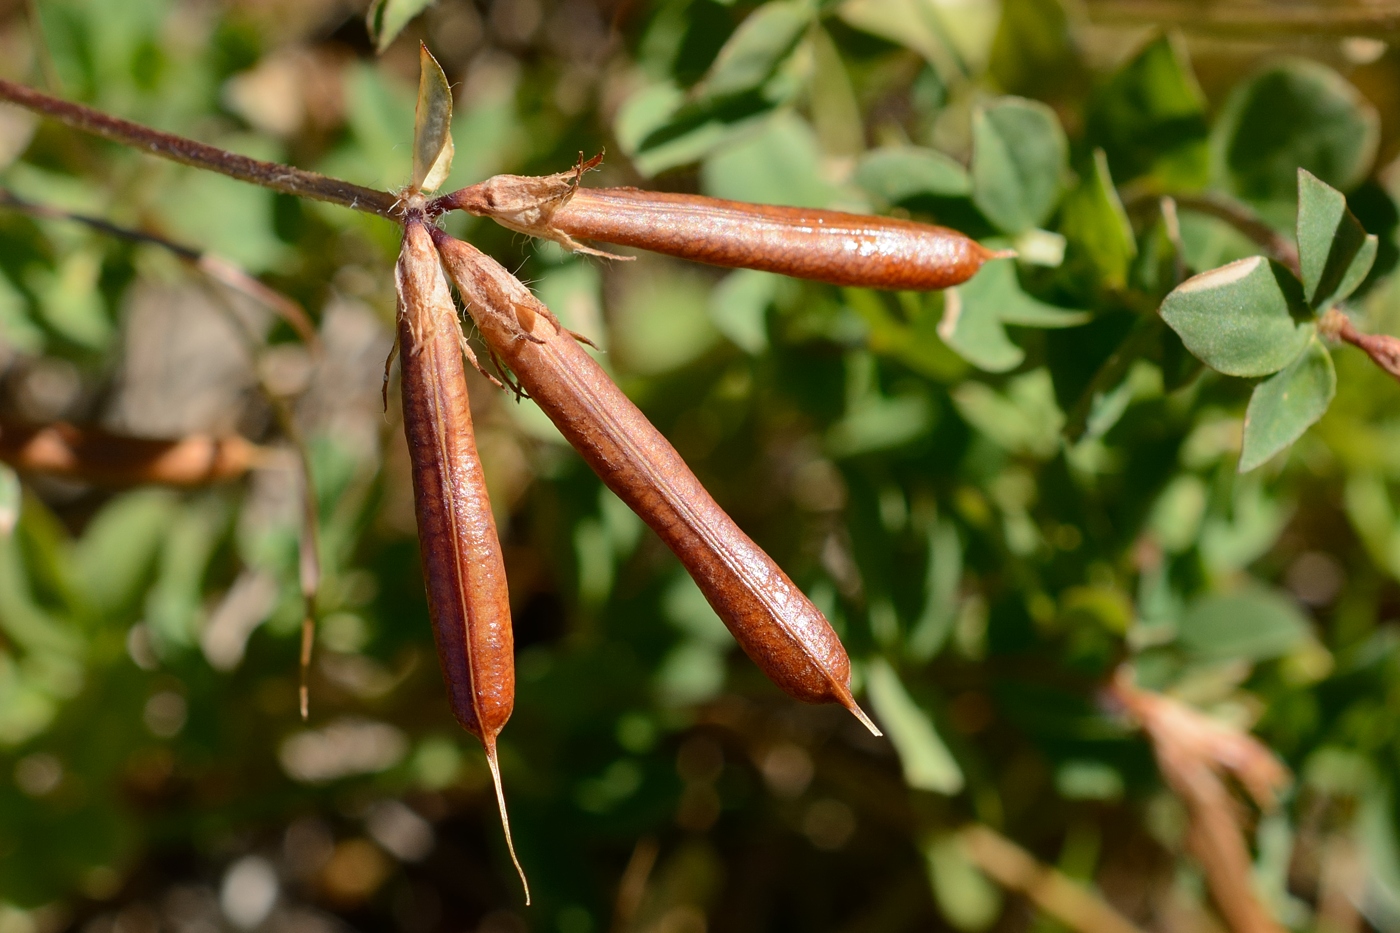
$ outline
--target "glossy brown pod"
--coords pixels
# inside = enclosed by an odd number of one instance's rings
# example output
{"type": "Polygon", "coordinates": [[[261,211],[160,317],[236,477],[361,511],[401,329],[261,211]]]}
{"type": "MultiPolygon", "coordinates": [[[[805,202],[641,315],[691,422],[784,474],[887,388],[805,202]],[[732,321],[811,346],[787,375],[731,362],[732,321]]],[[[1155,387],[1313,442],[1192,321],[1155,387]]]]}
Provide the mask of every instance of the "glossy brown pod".
{"type": "Polygon", "coordinates": [[[589,189],[578,186],[581,171],[595,163],[585,163],[574,171],[539,177],[500,175],[445,196],[433,204],[433,210],[457,209],[492,218],[506,226],[531,235],[552,239],[571,249],[581,249],[574,237],[644,249],[715,266],[749,268],[838,285],[897,290],[928,290],[952,287],[970,279],[987,260],[1010,254],[991,251],[957,231],[907,220],[826,210],[753,204],[694,195],[654,192],[628,187],[589,189]]]}
{"type": "Polygon", "coordinates": [[[607,485],[656,531],[677,556],[743,649],[776,684],[795,698],[812,703],[836,702],[846,707],[876,734],[880,734],[850,694],[850,660],[829,622],[778,566],[734,522],[712,498],[671,445],[542,304],[503,267],[474,248],[434,229],[433,235],[446,268],[458,286],[486,343],[506,362],[522,386],[607,485]]]}
{"type": "Polygon", "coordinates": [[[506,839],[529,903],[529,886],[513,848],[497,758],[496,739],[512,713],[514,692],[513,641],[507,585],[502,555],[474,440],[464,369],[458,315],[430,237],[421,219],[408,220],[396,275],[403,414],[410,457],[423,568],[435,639],[454,714],[462,726],[482,741],[492,776],[506,839]]]}

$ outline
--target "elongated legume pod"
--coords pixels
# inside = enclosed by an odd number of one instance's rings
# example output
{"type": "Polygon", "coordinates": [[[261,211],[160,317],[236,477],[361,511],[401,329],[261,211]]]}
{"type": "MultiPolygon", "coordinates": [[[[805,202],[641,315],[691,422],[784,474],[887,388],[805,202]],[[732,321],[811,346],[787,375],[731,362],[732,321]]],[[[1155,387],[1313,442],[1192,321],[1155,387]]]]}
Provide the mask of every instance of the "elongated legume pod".
{"type": "Polygon", "coordinates": [[[879,735],[850,692],[850,660],[829,622],[778,566],[734,522],[712,498],[671,445],[542,304],[500,265],[474,248],[434,229],[433,235],[446,268],[460,290],[487,344],[509,365],[519,382],[607,485],[657,532],[676,554],[743,649],[776,684],[795,698],[812,703],[839,702],[879,735]]]}
{"type": "Polygon", "coordinates": [[[482,741],[492,775],[506,839],[529,901],[528,883],[513,848],[497,759],[496,739],[511,714],[514,696],[513,640],[507,584],[502,555],[475,444],[462,356],[459,320],[433,244],[421,218],[409,218],[396,273],[403,412],[411,463],[422,560],[435,639],[453,710],[461,725],[482,741]]]}
{"type": "Polygon", "coordinates": [[[645,249],[711,265],[755,269],[839,285],[898,290],[931,290],[955,286],[971,278],[987,260],[1009,254],[991,251],[958,231],[902,219],[817,209],[754,204],[686,194],[656,192],[627,187],[591,189],[578,186],[578,170],[541,177],[500,175],[434,201],[433,210],[459,209],[494,219],[508,227],[579,249],[574,237],[645,249]]]}

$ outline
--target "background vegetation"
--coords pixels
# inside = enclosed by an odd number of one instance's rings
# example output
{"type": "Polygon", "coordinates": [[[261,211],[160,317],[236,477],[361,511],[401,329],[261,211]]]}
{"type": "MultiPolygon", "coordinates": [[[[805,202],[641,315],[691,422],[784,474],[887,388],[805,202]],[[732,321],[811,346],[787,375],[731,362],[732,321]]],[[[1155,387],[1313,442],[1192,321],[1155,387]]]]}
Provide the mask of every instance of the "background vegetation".
{"type": "Polygon", "coordinates": [[[1160,5],[1184,36],[1135,18],[1137,6],[1029,0],[845,0],[841,3],[539,0],[383,4],[379,53],[358,3],[327,0],[38,0],[0,4],[0,73],[136,121],[386,189],[407,182],[419,38],[457,83],[455,188],[497,172],[551,173],[605,147],[598,184],[630,184],[758,201],[901,213],[1021,249],[951,297],[844,290],[645,257],[611,265],[457,216],[448,226],[514,268],[564,320],[606,348],[605,362],[731,513],[831,616],[855,660],[858,692],[891,735],[876,741],[842,710],[796,705],[745,660],[670,554],[588,471],[538,411],[472,378],[478,437],[506,550],[516,622],[519,698],[500,745],[517,844],[537,901],[523,909],[478,744],[452,722],[431,645],[396,398],[380,406],[382,362],[391,345],[393,225],[167,164],[0,108],[0,181],[14,196],[153,233],[230,259],[306,305],[324,344],[317,355],[266,310],[213,286],[158,246],[133,244],[66,220],[0,211],[0,415],[15,422],[78,421],[147,437],[236,432],[279,450],[288,444],[266,395],[291,399],[311,455],[323,556],[309,723],[297,717],[299,480],[288,454],[236,482],[188,491],[108,488],[0,471],[0,931],[553,930],[1057,930],[1061,922],[983,874],[999,865],[962,830],[989,826],[1151,931],[1217,930],[1232,910],[1188,847],[1205,826],[1199,805],[1107,687],[1118,669],[1207,715],[1234,741],[1251,729],[1294,774],[1277,808],[1224,810],[1248,838],[1253,889],[1266,914],[1292,929],[1400,929],[1400,864],[1393,796],[1400,750],[1399,426],[1396,382],[1359,351],[1301,333],[1319,380],[1307,412],[1279,403],[1273,439],[1241,474],[1242,420],[1258,381],[1203,369],[1156,311],[1184,276],[1264,251],[1250,217],[1292,242],[1300,166],[1339,191],[1379,247],[1346,311],[1362,332],[1400,330],[1394,281],[1400,65],[1379,6],[1160,5]]]}

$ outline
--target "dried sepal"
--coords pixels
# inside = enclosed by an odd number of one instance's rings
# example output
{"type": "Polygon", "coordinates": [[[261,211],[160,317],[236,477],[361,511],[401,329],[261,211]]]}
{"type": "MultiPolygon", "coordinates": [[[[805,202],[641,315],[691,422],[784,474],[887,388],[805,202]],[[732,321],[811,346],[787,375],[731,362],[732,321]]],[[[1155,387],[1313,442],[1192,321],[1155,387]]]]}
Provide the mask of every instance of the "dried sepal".
{"type": "Polygon", "coordinates": [[[420,83],[415,115],[412,187],[414,191],[432,191],[441,185],[450,173],[455,149],[451,134],[452,113],[453,105],[451,87],[442,68],[424,45],[420,43],[420,83]]]}
{"type": "Polygon", "coordinates": [[[444,196],[432,205],[435,211],[463,210],[477,216],[487,216],[509,229],[534,237],[551,240],[569,251],[613,259],[633,259],[590,248],[577,241],[553,223],[554,214],[564,207],[579,189],[583,174],[597,167],[603,158],[601,153],[586,160],[581,156],[574,169],[545,176],[498,175],[444,196]]]}

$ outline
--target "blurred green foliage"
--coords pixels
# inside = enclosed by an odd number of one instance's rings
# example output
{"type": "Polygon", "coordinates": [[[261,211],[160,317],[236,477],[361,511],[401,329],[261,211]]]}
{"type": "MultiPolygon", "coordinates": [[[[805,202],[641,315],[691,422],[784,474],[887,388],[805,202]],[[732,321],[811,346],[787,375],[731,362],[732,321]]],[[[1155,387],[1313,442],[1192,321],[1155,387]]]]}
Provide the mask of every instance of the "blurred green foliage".
{"type": "Polygon", "coordinates": [[[168,255],[59,220],[0,213],[0,414],[35,421],[66,419],[159,436],[235,430],[274,447],[287,444],[257,383],[291,397],[310,452],[323,559],[309,723],[297,718],[298,480],[280,459],[241,482],[187,492],[105,489],[0,471],[0,930],[211,929],[745,930],[1057,929],[983,878],[951,834],[972,819],[991,825],[1155,930],[1169,911],[1208,909],[1198,869],[1184,853],[1183,818],[1140,735],[1100,695],[1116,667],[1261,737],[1297,774],[1282,810],[1258,822],[1255,870],[1271,911],[1294,929],[1314,925],[1329,851],[1357,859],[1356,903],[1375,929],[1400,930],[1400,849],[1393,800],[1400,749],[1400,538],[1397,385],[1358,351],[1325,345],[1312,318],[1341,300],[1362,331],[1396,331],[1395,97],[1400,56],[1371,40],[1198,45],[1184,37],[1084,23],[1054,0],[456,1],[355,3],[40,0],[0,6],[0,71],[111,112],[260,157],[280,159],[381,188],[408,182],[419,38],[457,84],[453,188],[497,172],[550,173],[606,148],[599,184],[632,184],[774,203],[885,211],[940,223],[1021,254],[942,294],[876,293],[641,259],[602,263],[460,216],[447,224],[518,271],[566,322],[607,349],[600,358],[737,519],[829,614],[854,658],[856,685],[890,735],[875,741],[841,710],[798,706],[762,679],[658,540],[590,474],[537,409],[473,382],[479,440],[504,542],[516,618],[519,697],[500,749],[517,844],[537,901],[521,908],[478,745],[452,722],[431,647],[396,400],[380,411],[380,365],[391,344],[393,226],[334,206],[305,204],[0,111],[3,184],[26,199],[151,231],[231,258],[309,307],[325,347],[315,356],[264,311],[211,289],[168,255]],[[1190,208],[1215,197],[1301,246],[1301,283],[1220,214],[1190,208]],[[1237,260],[1245,264],[1174,293],[1185,278],[1237,260]]]}

